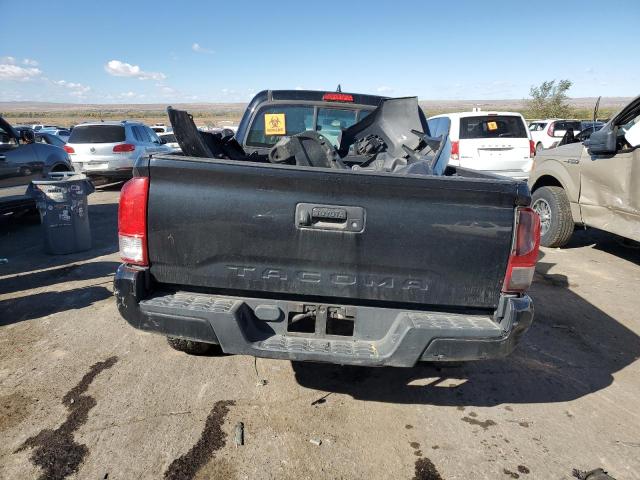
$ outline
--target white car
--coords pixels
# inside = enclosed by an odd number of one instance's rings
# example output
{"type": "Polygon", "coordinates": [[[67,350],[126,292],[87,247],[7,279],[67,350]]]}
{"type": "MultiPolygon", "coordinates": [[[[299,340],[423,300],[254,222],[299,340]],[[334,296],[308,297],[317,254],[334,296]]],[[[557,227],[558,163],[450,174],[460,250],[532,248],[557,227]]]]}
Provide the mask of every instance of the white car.
{"type": "Polygon", "coordinates": [[[551,148],[561,141],[568,129],[572,129],[576,136],[582,129],[582,122],[575,120],[551,119],[541,120],[532,122],[529,126],[530,134],[535,146],[536,152],[540,152],[543,149],[551,148]]]}
{"type": "Polygon", "coordinates": [[[46,133],[50,134],[55,135],[60,138],[65,142],[68,142],[71,132],[69,129],[55,128],[49,127],[45,127],[40,129],[37,133],[46,133]]]}
{"type": "Polygon", "coordinates": [[[171,153],[181,153],[182,151],[178,142],[177,141],[174,133],[156,133],[160,139],[166,146],[171,148],[171,153]]]}
{"type": "Polygon", "coordinates": [[[139,122],[120,121],[96,122],[77,125],[72,131],[68,142],[63,149],[69,154],[75,171],[83,173],[90,177],[99,178],[115,181],[125,180],[132,177],[133,166],[140,157],[146,158],[153,154],[171,153],[171,148],[162,143],[155,132],[149,127],[139,122]]]}
{"type": "Polygon", "coordinates": [[[440,134],[448,132],[451,143],[449,165],[457,166],[520,179],[527,179],[532,166],[535,150],[524,119],[521,114],[512,112],[488,112],[476,111],[445,114],[428,118],[430,131],[440,134]]]}
{"type": "Polygon", "coordinates": [[[171,133],[173,132],[173,128],[169,126],[167,126],[163,124],[155,124],[150,127],[154,132],[158,134],[163,133],[171,133]]]}

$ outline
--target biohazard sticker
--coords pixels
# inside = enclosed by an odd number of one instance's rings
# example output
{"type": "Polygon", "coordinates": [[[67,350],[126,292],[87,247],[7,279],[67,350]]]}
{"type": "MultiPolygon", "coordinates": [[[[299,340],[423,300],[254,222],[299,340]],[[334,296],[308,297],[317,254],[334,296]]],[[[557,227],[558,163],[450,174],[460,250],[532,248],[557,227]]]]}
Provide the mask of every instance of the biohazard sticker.
{"type": "Polygon", "coordinates": [[[265,135],[286,135],[285,114],[283,113],[279,113],[271,114],[267,113],[264,114],[265,128],[265,135]]]}
{"type": "Polygon", "coordinates": [[[498,129],[498,127],[497,122],[493,121],[487,123],[487,127],[489,131],[494,131],[498,129]]]}

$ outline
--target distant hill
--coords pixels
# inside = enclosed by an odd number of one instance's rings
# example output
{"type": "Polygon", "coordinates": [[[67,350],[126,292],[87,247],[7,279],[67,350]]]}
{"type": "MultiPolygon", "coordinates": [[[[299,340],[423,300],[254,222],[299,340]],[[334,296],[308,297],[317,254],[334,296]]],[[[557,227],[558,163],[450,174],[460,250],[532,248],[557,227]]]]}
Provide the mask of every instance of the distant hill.
{"type": "MultiPolygon", "coordinates": [[[[24,112],[28,111],[35,112],[90,111],[152,111],[165,110],[168,103],[133,104],[89,104],[22,101],[18,102],[0,102],[0,112],[24,112]]],[[[500,109],[505,110],[512,109],[521,110],[526,108],[526,99],[476,100],[419,100],[421,106],[438,110],[449,109],[460,111],[469,110],[474,107],[480,107],[484,110],[500,109]]],[[[234,111],[243,111],[247,103],[180,103],[171,105],[177,108],[195,111],[227,110],[234,111]]],[[[600,104],[601,108],[621,108],[630,101],[633,97],[603,97],[600,104]]],[[[578,109],[593,108],[597,99],[593,97],[584,97],[580,98],[572,98],[568,101],[573,107],[578,109]]]]}
{"type": "MultiPolygon", "coordinates": [[[[8,118],[13,124],[50,123],[61,125],[71,125],[86,121],[122,119],[139,120],[147,123],[168,122],[166,111],[167,104],[83,104],[25,101],[27,102],[0,102],[0,114],[8,118]]],[[[496,110],[526,112],[526,99],[505,99],[503,100],[420,100],[420,104],[428,115],[451,112],[468,111],[475,107],[485,111],[496,110]]],[[[172,106],[186,110],[192,113],[198,125],[213,125],[220,126],[237,124],[246,106],[246,103],[179,103],[172,106]]],[[[601,118],[607,117],[627,104],[632,97],[603,97],[600,104],[601,118]]],[[[590,118],[596,101],[593,96],[583,98],[571,98],[569,102],[580,118],[590,118]]]]}

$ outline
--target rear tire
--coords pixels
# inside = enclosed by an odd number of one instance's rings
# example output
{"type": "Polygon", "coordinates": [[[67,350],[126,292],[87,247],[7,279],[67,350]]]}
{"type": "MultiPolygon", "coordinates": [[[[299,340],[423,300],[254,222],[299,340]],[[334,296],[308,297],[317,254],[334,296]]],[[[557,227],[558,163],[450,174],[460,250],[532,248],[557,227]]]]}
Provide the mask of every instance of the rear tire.
{"type": "Polygon", "coordinates": [[[167,341],[170,346],[176,350],[187,353],[193,355],[203,355],[209,353],[213,348],[212,344],[177,338],[173,337],[167,337],[167,341]]]}
{"type": "Polygon", "coordinates": [[[547,247],[560,247],[565,245],[571,237],[574,230],[574,221],[572,217],[570,205],[569,201],[563,188],[555,186],[544,186],[534,191],[532,195],[532,208],[539,214],[541,221],[541,245],[547,247]]]}

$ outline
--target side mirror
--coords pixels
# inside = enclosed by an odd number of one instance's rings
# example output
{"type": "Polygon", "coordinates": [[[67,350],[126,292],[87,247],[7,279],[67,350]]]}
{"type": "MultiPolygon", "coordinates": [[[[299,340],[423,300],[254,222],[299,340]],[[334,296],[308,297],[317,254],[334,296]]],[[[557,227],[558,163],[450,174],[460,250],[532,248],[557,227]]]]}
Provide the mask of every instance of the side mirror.
{"type": "Polygon", "coordinates": [[[625,134],[625,139],[631,147],[635,148],[640,146],[640,122],[634,124],[625,134]]]}
{"type": "Polygon", "coordinates": [[[608,126],[592,133],[588,141],[588,149],[590,154],[612,154],[616,152],[617,146],[615,131],[609,126],[608,126]]]}

